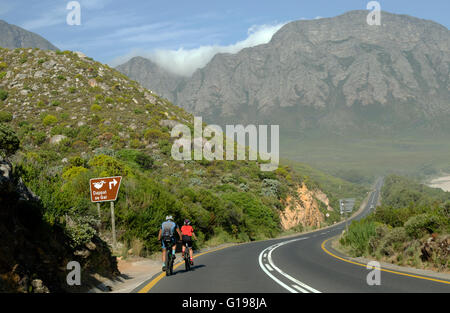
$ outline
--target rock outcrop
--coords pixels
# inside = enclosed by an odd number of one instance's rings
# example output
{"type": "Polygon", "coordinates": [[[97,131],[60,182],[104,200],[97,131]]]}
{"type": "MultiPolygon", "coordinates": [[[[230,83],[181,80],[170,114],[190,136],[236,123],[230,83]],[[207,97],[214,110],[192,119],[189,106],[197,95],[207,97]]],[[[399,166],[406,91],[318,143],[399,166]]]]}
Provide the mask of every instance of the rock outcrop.
{"type": "Polygon", "coordinates": [[[332,210],[328,203],[328,199],[324,193],[318,190],[314,191],[309,190],[305,184],[298,187],[296,196],[288,196],[285,201],[286,206],[284,211],[280,212],[280,218],[282,229],[287,230],[296,227],[301,224],[304,227],[315,227],[319,228],[324,221],[325,218],[323,213],[319,210],[319,201],[321,201],[327,206],[329,210],[332,210]]]}

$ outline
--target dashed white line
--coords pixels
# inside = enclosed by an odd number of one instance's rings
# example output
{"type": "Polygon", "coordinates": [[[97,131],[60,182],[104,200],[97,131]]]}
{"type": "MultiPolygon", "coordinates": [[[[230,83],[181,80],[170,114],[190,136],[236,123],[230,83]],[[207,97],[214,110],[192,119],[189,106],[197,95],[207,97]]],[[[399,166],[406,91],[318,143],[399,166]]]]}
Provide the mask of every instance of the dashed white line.
{"type": "Polygon", "coordinates": [[[321,292],[317,290],[300,281],[286,273],[285,273],[273,263],[272,257],[271,255],[274,250],[280,246],[296,241],[307,239],[309,237],[304,237],[292,240],[291,240],[276,244],[265,249],[260,253],[259,258],[259,265],[267,275],[284,288],[293,293],[298,293],[298,291],[310,293],[309,292],[317,293],[321,292]],[[284,283],[273,275],[266,269],[267,265],[262,263],[262,256],[268,251],[267,259],[271,267],[280,274],[295,284],[296,285],[292,285],[295,289],[292,288],[284,283]]]}
{"type": "Polygon", "coordinates": [[[294,285],[291,286],[295,288],[298,290],[303,293],[309,293],[308,291],[304,289],[299,286],[294,284],[294,285]]]}

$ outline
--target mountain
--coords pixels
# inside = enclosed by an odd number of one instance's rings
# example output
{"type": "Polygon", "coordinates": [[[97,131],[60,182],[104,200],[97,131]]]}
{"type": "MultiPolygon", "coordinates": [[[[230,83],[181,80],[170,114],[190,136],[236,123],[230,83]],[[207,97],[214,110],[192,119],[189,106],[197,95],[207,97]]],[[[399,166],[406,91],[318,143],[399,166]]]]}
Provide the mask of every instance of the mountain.
{"type": "MultiPolygon", "coordinates": [[[[412,17],[382,12],[382,26],[370,26],[366,23],[367,11],[352,11],[337,17],[306,21],[291,22],[280,29],[268,44],[244,49],[236,54],[218,54],[203,68],[198,70],[188,79],[172,91],[172,99],[190,112],[203,115],[209,122],[223,122],[232,121],[247,122],[266,121],[282,123],[287,130],[297,132],[319,128],[335,132],[394,129],[446,127],[450,111],[448,100],[450,96],[450,33],[448,29],[436,23],[412,17]]],[[[149,77],[139,76],[130,68],[120,68],[124,73],[144,82],[148,79],[158,80],[156,72],[149,72],[149,77]]]]}
{"type": "Polygon", "coordinates": [[[48,41],[39,35],[14,25],[9,24],[1,19],[0,21],[0,47],[12,49],[17,48],[37,48],[45,50],[58,50],[58,48],[53,45],[48,41]]]}
{"type": "MultiPolygon", "coordinates": [[[[126,256],[130,253],[144,256],[161,250],[157,238],[158,230],[166,215],[171,214],[179,224],[188,217],[194,226],[199,239],[196,244],[201,247],[228,242],[240,242],[274,237],[285,231],[307,229],[328,225],[340,220],[340,214],[335,209],[342,194],[333,194],[330,199],[313,179],[284,164],[272,172],[261,172],[260,161],[223,161],[193,160],[175,161],[170,153],[175,139],[170,136],[170,129],[179,122],[193,129],[193,116],[111,68],[79,53],[68,51],[47,51],[36,49],[0,49],[0,56],[3,65],[0,84],[0,122],[14,129],[20,141],[20,148],[11,160],[23,179],[24,184],[40,198],[42,217],[48,224],[62,227],[69,243],[82,257],[89,254],[89,243],[93,236],[98,236],[107,243],[111,243],[111,225],[109,204],[102,204],[100,211],[90,201],[89,179],[97,177],[123,176],[121,187],[115,206],[118,245],[114,253],[126,256]]],[[[360,187],[356,193],[361,198],[366,191],[360,187]]],[[[0,135],[0,142],[7,140],[0,135]]]]}
{"type": "Polygon", "coordinates": [[[148,59],[141,57],[134,57],[125,63],[116,67],[117,70],[129,76],[130,78],[139,82],[146,88],[153,90],[161,96],[166,98],[171,101],[174,101],[173,92],[184,83],[185,79],[184,77],[171,73],[163,69],[155,63],[148,59]]]}
{"type": "MultiPolygon", "coordinates": [[[[276,33],[269,43],[244,49],[235,54],[219,53],[204,67],[198,70],[171,92],[164,90],[175,103],[193,114],[200,115],[209,123],[226,124],[280,124],[280,144],[283,157],[309,163],[336,175],[342,170],[347,171],[356,169],[366,175],[378,175],[383,171],[419,172],[431,166],[441,168],[445,162],[436,156],[447,155],[450,148],[445,139],[450,132],[450,33],[447,28],[434,22],[413,17],[382,12],[382,26],[369,26],[366,22],[368,11],[352,11],[336,17],[296,21],[287,24],[276,33]],[[436,147],[430,147],[430,138],[436,141],[436,147]],[[411,157],[411,151],[418,152],[411,157]]],[[[132,71],[122,72],[139,80],[132,71]]]]}

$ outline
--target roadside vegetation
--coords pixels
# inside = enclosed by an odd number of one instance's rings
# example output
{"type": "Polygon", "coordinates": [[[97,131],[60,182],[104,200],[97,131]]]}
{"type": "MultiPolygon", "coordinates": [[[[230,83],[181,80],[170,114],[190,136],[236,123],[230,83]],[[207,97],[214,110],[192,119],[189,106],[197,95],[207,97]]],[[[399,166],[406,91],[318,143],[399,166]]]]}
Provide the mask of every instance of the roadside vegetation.
{"type": "Polygon", "coordinates": [[[442,271],[450,271],[450,193],[436,188],[431,188],[407,178],[393,175],[386,178],[382,191],[382,205],[376,208],[375,212],[360,221],[353,221],[349,228],[348,233],[344,233],[339,242],[345,248],[355,257],[367,257],[402,265],[420,268],[427,268],[442,271]]]}
{"type": "MultiPolygon", "coordinates": [[[[187,217],[191,220],[198,237],[197,247],[219,244],[225,242],[241,242],[274,237],[281,233],[279,213],[286,207],[286,197],[296,198],[298,186],[305,184],[313,189],[322,187],[314,179],[283,163],[275,172],[260,172],[261,161],[175,161],[170,157],[173,140],[170,136],[170,127],[177,122],[193,128],[193,116],[107,66],[69,51],[42,51],[38,49],[0,49],[0,61],[4,63],[0,109],[0,118],[8,127],[3,136],[17,136],[21,147],[12,159],[15,169],[29,188],[39,196],[45,221],[51,225],[59,225],[64,229],[74,248],[83,247],[97,233],[106,241],[111,242],[109,203],[101,204],[101,217],[89,197],[89,178],[122,175],[123,179],[116,206],[116,227],[122,253],[145,256],[161,249],[157,237],[160,225],[166,215],[171,214],[179,224],[187,217]]],[[[332,212],[323,221],[324,226],[339,220],[338,213],[332,212]]],[[[320,203],[320,214],[327,214],[327,207],[320,203]]],[[[11,144],[19,144],[13,140],[11,144]]]]}

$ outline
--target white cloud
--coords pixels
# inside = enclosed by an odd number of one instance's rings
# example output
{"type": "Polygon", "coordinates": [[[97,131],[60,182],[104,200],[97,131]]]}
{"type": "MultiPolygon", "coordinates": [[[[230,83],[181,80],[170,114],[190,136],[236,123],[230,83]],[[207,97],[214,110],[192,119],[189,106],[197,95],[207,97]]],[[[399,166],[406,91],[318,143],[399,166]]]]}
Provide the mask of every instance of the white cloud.
{"type": "Polygon", "coordinates": [[[41,16],[35,19],[22,23],[20,26],[25,29],[30,30],[57,25],[58,24],[62,24],[66,22],[66,12],[65,7],[57,7],[50,10],[45,11],[41,16]]]}
{"type": "Polygon", "coordinates": [[[253,26],[249,29],[247,38],[234,44],[224,46],[216,45],[201,46],[193,49],[187,49],[181,48],[177,50],[162,50],[160,49],[149,52],[140,50],[133,50],[128,55],[114,59],[111,63],[114,66],[118,65],[135,56],[140,56],[148,58],[163,68],[175,74],[186,76],[190,76],[194,73],[196,69],[204,67],[217,53],[236,53],[245,48],[267,43],[271,40],[272,36],[286,23],[282,23],[274,25],[265,25],[253,26]]]}

